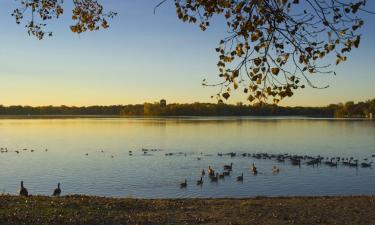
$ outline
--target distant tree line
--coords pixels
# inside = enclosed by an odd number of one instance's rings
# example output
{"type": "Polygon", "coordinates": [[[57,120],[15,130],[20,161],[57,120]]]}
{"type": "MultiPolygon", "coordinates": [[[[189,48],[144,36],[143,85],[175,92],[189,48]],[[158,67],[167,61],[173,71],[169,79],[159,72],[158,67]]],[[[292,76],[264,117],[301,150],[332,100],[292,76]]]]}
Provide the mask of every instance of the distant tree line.
{"type": "Polygon", "coordinates": [[[174,103],[172,104],[166,104],[165,99],[159,102],[130,105],[94,106],[81,107],[57,106],[40,106],[36,107],[26,106],[4,106],[0,105],[0,115],[38,116],[47,115],[83,115],[120,116],[155,116],[244,116],[303,116],[326,117],[369,117],[371,113],[375,116],[375,99],[356,103],[350,101],[345,103],[333,104],[323,107],[283,107],[276,105],[267,104],[247,105],[241,103],[233,104],[222,104],[203,103],[181,104],[174,103]]]}

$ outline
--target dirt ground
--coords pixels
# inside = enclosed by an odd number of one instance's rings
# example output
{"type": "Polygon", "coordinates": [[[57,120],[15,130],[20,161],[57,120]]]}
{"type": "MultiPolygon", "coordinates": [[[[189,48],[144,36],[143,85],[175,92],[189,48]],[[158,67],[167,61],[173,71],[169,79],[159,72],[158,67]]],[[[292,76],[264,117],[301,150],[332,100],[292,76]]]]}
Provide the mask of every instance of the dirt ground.
{"type": "Polygon", "coordinates": [[[350,225],[361,224],[375,224],[375,196],[329,197],[299,197],[269,198],[265,197],[242,199],[176,199],[154,200],[137,199],[107,198],[88,196],[69,196],[58,198],[39,196],[27,197],[9,196],[0,196],[0,224],[12,224],[16,225],[27,224],[39,225],[46,224],[80,224],[84,225],[99,224],[109,224],[113,225],[120,224],[273,224],[277,225],[290,224],[306,225],[319,224],[346,224],[350,225]]]}

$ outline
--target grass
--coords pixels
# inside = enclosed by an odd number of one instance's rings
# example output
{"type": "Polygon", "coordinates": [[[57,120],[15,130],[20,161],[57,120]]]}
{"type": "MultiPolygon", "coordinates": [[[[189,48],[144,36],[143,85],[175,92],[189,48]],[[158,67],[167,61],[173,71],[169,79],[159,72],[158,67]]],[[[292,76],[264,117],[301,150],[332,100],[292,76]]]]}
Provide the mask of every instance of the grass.
{"type": "Polygon", "coordinates": [[[16,225],[27,224],[45,225],[56,224],[80,224],[84,225],[99,224],[109,224],[113,225],[120,224],[271,224],[296,224],[300,225],[307,224],[375,224],[375,196],[321,197],[301,197],[269,198],[265,197],[242,199],[167,199],[153,200],[125,198],[109,198],[90,196],[68,196],[57,198],[42,196],[23,197],[4,195],[0,197],[0,224],[12,224],[16,225]]]}

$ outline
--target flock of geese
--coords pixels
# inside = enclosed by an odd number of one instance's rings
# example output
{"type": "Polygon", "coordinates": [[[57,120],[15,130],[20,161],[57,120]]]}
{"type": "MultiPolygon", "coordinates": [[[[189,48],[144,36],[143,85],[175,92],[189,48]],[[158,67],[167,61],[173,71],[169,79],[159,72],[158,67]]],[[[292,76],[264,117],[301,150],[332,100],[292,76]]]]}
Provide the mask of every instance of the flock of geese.
{"type": "MultiPolygon", "coordinates": [[[[317,167],[323,165],[331,167],[338,167],[339,165],[349,167],[356,168],[360,167],[365,168],[371,168],[373,163],[372,160],[370,163],[368,158],[364,158],[360,164],[358,159],[354,159],[354,157],[323,157],[319,155],[315,157],[306,155],[277,154],[261,153],[239,153],[231,152],[229,153],[218,153],[217,155],[220,157],[224,156],[237,157],[235,156],[250,157],[259,160],[273,160],[278,163],[284,163],[288,162],[292,165],[301,167],[302,164],[309,166],[317,167]]],[[[225,176],[229,176],[232,171],[233,163],[229,165],[223,165],[223,171],[221,174],[217,173],[209,166],[208,169],[208,175],[211,182],[218,182],[219,179],[224,179],[225,176]]],[[[206,173],[204,168],[201,173],[201,178],[195,183],[198,185],[203,185],[203,177],[206,173]]],[[[251,167],[251,171],[254,175],[258,175],[258,170],[254,163],[253,163],[251,167]]],[[[272,173],[279,173],[281,169],[276,166],[272,166],[272,173]]],[[[187,179],[185,179],[184,182],[180,183],[181,188],[187,188],[187,179]]],[[[241,175],[236,177],[237,181],[244,181],[243,172],[241,175]]],[[[173,153],[168,153],[165,155],[173,155],[173,153]]],[[[375,154],[370,157],[375,158],[375,154]]],[[[201,158],[199,157],[196,159],[201,160],[201,158]]]]}
{"type": "MultiPolygon", "coordinates": [[[[241,153],[231,152],[229,153],[217,153],[217,156],[221,157],[225,156],[236,157],[250,157],[259,160],[273,160],[278,163],[289,163],[294,166],[299,166],[304,165],[316,167],[323,165],[331,167],[345,166],[355,168],[361,167],[364,168],[371,168],[373,163],[369,158],[364,158],[360,164],[358,159],[354,159],[354,157],[324,157],[319,155],[314,157],[314,156],[290,154],[280,154],[258,153],[241,153]]],[[[208,177],[211,182],[219,182],[217,181],[231,174],[233,167],[233,163],[231,163],[225,166],[224,164],[222,173],[219,173],[209,166],[207,172],[208,177]]],[[[21,180],[21,187],[18,193],[22,196],[28,196],[28,192],[21,180]]],[[[150,152],[164,151],[161,149],[148,149],[142,148],[143,155],[149,155],[150,152]]],[[[206,174],[206,172],[203,168],[200,179],[196,181],[196,185],[203,186],[203,178],[206,174]]],[[[60,183],[58,183],[57,188],[53,191],[52,196],[60,196],[61,192],[60,183]]],[[[256,175],[258,174],[258,170],[254,163],[250,167],[252,174],[256,175]]],[[[176,153],[165,153],[165,156],[180,155],[187,156],[187,153],[180,152],[176,153]]],[[[276,166],[272,166],[272,173],[279,173],[281,169],[276,166]]],[[[243,173],[235,178],[237,181],[242,182],[244,178],[243,173]]],[[[181,188],[187,188],[187,179],[186,178],[180,185],[181,188]]],[[[5,153],[10,152],[7,148],[0,148],[0,153],[5,153]]],[[[13,152],[20,154],[21,150],[16,150],[13,152]]],[[[133,151],[129,151],[129,156],[133,156],[133,151]]],[[[203,153],[202,151],[201,157],[197,157],[197,160],[201,160],[203,153]]],[[[21,151],[29,151],[26,148],[21,151]]],[[[30,148],[30,152],[34,152],[34,150],[30,148]]],[[[211,154],[207,154],[206,156],[214,156],[211,154]]],[[[99,152],[104,153],[104,149],[99,152]]],[[[88,152],[84,154],[88,157],[88,152]]],[[[370,157],[375,158],[375,154],[370,157]]],[[[48,148],[43,151],[47,152],[48,148]]],[[[110,158],[114,158],[113,154],[110,158]]]]}
{"type": "MultiPolygon", "coordinates": [[[[23,151],[28,151],[33,152],[36,150],[32,149],[29,149],[25,148],[21,150],[16,150],[12,151],[7,149],[9,148],[5,147],[1,147],[0,149],[0,153],[5,153],[14,152],[18,154],[19,154],[23,151]]],[[[48,149],[43,150],[46,152],[48,152],[48,149]]]]}
{"type": "MultiPolygon", "coordinates": [[[[23,181],[21,181],[21,186],[18,192],[20,196],[28,197],[29,195],[28,191],[24,186],[23,181]]],[[[53,190],[52,196],[59,197],[61,194],[60,182],[59,184],[58,182],[57,188],[53,190]]]]}
{"type": "MultiPolygon", "coordinates": [[[[368,168],[372,167],[373,162],[369,162],[369,158],[364,158],[361,164],[358,159],[354,159],[354,157],[324,157],[319,155],[315,157],[313,156],[303,155],[281,154],[257,153],[242,153],[230,152],[228,153],[217,153],[218,157],[227,156],[234,157],[238,156],[247,157],[251,157],[255,159],[268,159],[275,160],[280,163],[288,161],[293,165],[298,166],[305,164],[309,166],[319,166],[323,164],[332,167],[338,167],[339,165],[357,168],[359,167],[368,168]]],[[[19,154],[23,151],[27,151],[34,152],[34,149],[29,149],[25,148],[21,150],[16,150],[12,151],[5,147],[0,147],[0,153],[4,153],[13,152],[19,154]]],[[[142,148],[143,155],[149,156],[151,152],[156,152],[163,151],[163,149],[152,149],[142,148]]],[[[187,156],[187,153],[181,152],[175,153],[165,153],[165,156],[182,155],[187,156]]],[[[201,160],[202,156],[213,156],[212,154],[208,154],[204,155],[202,151],[199,158],[198,156],[196,160],[201,160]]],[[[133,156],[133,151],[129,151],[129,156],[133,156]]],[[[106,152],[104,150],[100,150],[101,154],[106,152]]],[[[89,153],[85,153],[85,157],[89,155],[89,153]]],[[[109,157],[114,158],[113,153],[109,157]]],[[[230,165],[226,165],[227,170],[230,165]]],[[[372,158],[375,158],[375,155],[372,155],[372,158]]],[[[48,148],[43,151],[47,152],[48,148]]]]}
{"type": "MultiPolygon", "coordinates": [[[[211,182],[218,182],[218,180],[223,179],[231,174],[233,167],[233,163],[231,163],[231,164],[223,166],[223,172],[221,173],[215,172],[215,170],[209,166],[207,171],[208,175],[209,178],[211,182]]],[[[201,172],[201,176],[199,180],[197,180],[196,185],[200,186],[203,185],[203,178],[206,174],[206,171],[203,169],[201,172]]],[[[253,175],[257,175],[258,174],[258,170],[255,164],[254,162],[250,168],[253,175]]],[[[242,171],[241,175],[237,176],[236,179],[237,181],[241,182],[245,179],[242,171]]],[[[180,183],[180,187],[182,188],[186,188],[187,186],[187,179],[185,179],[184,182],[180,183]]],[[[272,171],[274,173],[278,173],[280,172],[280,168],[273,166],[272,171]]]]}

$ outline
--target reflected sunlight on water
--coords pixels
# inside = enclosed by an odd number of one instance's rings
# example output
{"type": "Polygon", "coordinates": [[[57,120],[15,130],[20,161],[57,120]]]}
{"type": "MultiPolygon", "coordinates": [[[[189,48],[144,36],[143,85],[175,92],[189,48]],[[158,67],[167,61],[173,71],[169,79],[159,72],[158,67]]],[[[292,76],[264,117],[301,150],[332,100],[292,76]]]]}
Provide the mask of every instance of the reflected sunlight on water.
{"type": "Polygon", "coordinates": [[[375,171],[370,168],[355,168],[339,166],[335,169],[325,165],[315,168],[302,164],[300,168],[292,165],[288,162],[278,163],[274,160],[265,160],[239,156],[233,157],[216,155],[222,152],[252,153],[263,152],[278,154],[283,153],[331,157],[353,157],[361,160],[368,157],[370,162],[375,152],[375,123],[371,121],[291,118],[180,118],[158,119],[89,119],[0,119],[0,147],[9,149],[7,153],[0,154],[0,192],[15,194],[20,180],[24,180],[26,186],[32,194],[51,194],[57,183],[61,181],[63,194],[76,193],[105,196],[127,196],[147,198],[201,197],[243,197],[263,195],[273,196],[284,195],[332,195],[375,194],[375,171]],[[234,163],[232,175],[214,184],[205,176],[202,188],[196,185],[202,169],[206,170],[209,165],[221,172],[224,164],[234,163]],[[260,173],[256,176],[250,174],[250,166],[254,161],[260,173]],[[156,148],[164,151],[150,151],[147,155],[142,152],[142,148],[156,148]],[[275,165],[281,168],[280,174],[273,174],[271,169],[275,165]],[[244,172],[244,180],[241,184],[234,178],[244,172]],[[188,182],[187,189],[181,189],[179,185],[186,178],[188,182]],[[164,155],[170,152],[183,154],[164,155]],[[134,152],[130,157],[129,151],[134,152]]]}

